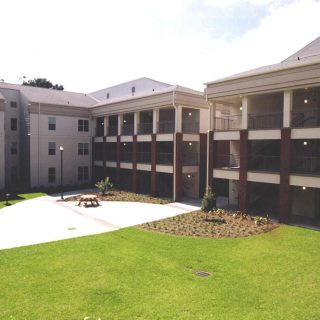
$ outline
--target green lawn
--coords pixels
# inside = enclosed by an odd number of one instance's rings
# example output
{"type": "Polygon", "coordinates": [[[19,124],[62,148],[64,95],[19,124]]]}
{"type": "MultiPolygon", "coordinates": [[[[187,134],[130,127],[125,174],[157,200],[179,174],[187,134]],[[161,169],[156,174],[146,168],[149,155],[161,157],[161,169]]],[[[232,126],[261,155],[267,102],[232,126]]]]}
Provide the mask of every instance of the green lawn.
{"type": "MultiPolygon", "coordinates": [[[[10,205],[12,205],[25,200],[32,199],[38,197],[47,195],[44,193],[37,192],[39,193],[33,193],[19,194],[15,196],[13,200],[9,200],[10,205]]],[[[0,201],[0,209],[6,207],[5,203],[7,202],[3,201],[0,201]]]]}
{"type": "Polygon", "coordinates": [[[0,251],[0,319],[69,319],[82,319],[86,316],[95,319],[171,319],[275,319],[320,320],[320,232],[296,227],[282,226],[269,233],[248,238],[219,239],[177,237],[130,228],[100,235],[61,241],[53,243],[0,251]],[[208,278],[199,278],[193,274],[198,270],[204,270],[213,274],[208,278]]]}

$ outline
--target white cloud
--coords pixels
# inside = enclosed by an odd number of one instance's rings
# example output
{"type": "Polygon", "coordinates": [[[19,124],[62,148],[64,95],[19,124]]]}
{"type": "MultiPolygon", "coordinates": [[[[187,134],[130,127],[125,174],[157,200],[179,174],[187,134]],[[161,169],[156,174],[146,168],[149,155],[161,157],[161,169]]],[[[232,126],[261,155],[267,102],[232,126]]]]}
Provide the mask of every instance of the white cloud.
{"type": "MultiPolygon", "coordinates": [[[[1,4],[2,17],[0,22],[2,26],[0,60],[0,78],[16,83],[23,74],[29,78],[41,76],[65,85],[66,89],[86,92],[143,76],[152,77],[161,81],[189,86],[198,89],[203,89],[202,83],[251,68],[280,61],[318,36],[320,29],[320,20],[318,16],[320,9],[320,2],[309,0],[298,0],[286,5],[274,5],[277,1],[261,0],[270,5],[268,15],[261,20],[257,27],[230,41],[212,37],[210,28],[214,27],[215,21],[208,21],[191,32],[189,23],[190,7],[197,11],[197,0],[160,1],[142,0],[132,1],[128,0],[108,1],[92,0],[66,1],[58,0],[54,2],[35,0],[24,1],[12,0],[1,4]]],[[[218,2],[233,4],[243,2],[239,0],[226,0],[218,2]]],[[[247,3],[255,3],[259,0],[243,0],[247,3]]],[[[216,0],[204,0],[213,4],[216,0]]]]}

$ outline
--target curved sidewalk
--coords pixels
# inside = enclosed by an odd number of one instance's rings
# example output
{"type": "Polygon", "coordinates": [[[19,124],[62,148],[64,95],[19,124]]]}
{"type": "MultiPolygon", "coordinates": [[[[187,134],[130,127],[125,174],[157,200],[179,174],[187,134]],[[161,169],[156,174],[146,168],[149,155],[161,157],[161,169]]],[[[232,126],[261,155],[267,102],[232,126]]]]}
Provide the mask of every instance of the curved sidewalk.
{"type": "Polygon", "coordinates": [[[60,202],[58,196],[45,196],[29,200],[24,201],[0,210],[0,249],[4,249],[42,243],[88,235],[90,235],[112,231],[122,228],[177,215],[190,211],[199,210],[198,206],[176,203],[164,205],[151,204],[134,202],[101,202],[101,206],[95,208],[91,207],[86,208],[76,206],[77,202],[60,202]]]}

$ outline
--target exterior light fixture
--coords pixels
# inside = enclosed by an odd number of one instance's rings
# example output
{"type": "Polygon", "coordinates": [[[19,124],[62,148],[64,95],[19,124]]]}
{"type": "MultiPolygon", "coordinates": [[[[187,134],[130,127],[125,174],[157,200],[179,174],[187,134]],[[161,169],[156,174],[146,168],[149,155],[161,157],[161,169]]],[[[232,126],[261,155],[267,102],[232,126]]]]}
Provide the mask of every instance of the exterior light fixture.
{"type": "Polygon", "coordinates": [[[126,143],[123,143],[124,146],[126,146],[126,143]]]}
{"type": "Polygon", "coordinates": [[[190,116],[193,114],[190,112],[187,114],[190,116]]]}
{"type": "Polygon", "coordinates": [[[189,173],[187,176],[190,180],[191,176],[189,173]]]}
{"type": "Polygon", "coordinates": [[[126,123],[126,120],[123,120],[124,123],[126,123]]]}
{"type": "Polygon", "coordinates": [[[189,146],[192,146],[192,142],[189,142],[189,146]]]}
{"type": "Polygon", "coordinates": [[[309,142],[305,141],[304,140],[303,145],[307,146],[305,145],[308,145],[308,143],[309,142]]]}
{"type": "Polygon", "coordinates": [[[301,188],[304,190],[308,189],[304,186],[301,188]]]}
{"type": "Polygon", "coordinates": [[[242,105],[239,109],[242,111],[243,107],[242,109],[242,105]]]}
{"type": "Polygon", "coordinates": [[[307,104],[308,103],[308,99],[304,99],[304,103],[307,104]]]}

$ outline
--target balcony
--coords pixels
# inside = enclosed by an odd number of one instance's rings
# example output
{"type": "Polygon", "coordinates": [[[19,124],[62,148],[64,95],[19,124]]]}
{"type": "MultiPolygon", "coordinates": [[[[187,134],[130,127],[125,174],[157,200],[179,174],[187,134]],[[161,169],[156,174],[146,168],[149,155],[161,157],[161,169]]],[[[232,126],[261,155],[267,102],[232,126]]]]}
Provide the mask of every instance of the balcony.
{"type": "Polygon", "coordinates": [[[280,171],[280,156],[271,156],[255,154],[251,158],[249,162],[249,170],[258,171],[271,171],[276,172],[280,171]]]}
{"type": "Polygon", "coordinates": [[[158,122],[158,133],[174,133],[175,131],[175,121],[160,121],[162,122],[158,122]]]}
{"type": "Polygon", "coordinates": [[[153,132],[153,124],[152,122],[150,123],[141,123],[139,124],[139,128],[138,133],[143,135],[144,134],[152,134],[153,132]]]}
{"type": "Polygon", "coordinates": [[[292,111],[292,115],[291,126],[294,127],[300,128],[315,127],[320,127],[320,108],[314,108],[312,109],[308,109],[296,111],[292,111]]]}
{"type": "Polygon", "coordinates": [[[199,133],[199,122],[189,121],[183,121],[182,124],[182,131],[185,133],[199,133]]]}
{"type": "Polygon", "coordinates": [[[157,158],[157,162],[158,164],[171,165],[173,164],[173,153],[166,153],[160,152],[159,154],[158,152],[157,158]]]}
{"type": "Polygon", "coordinates": [[[121,133],[123,134],[121,135],[133,135],[134,133],[134,125],[132,124],[124,124],[122,127],[121,133]]]}
{"type": "Polygon", "coordinates": [[[294,157],[292,163],[292,168],[291,172],[296,173],[303,174],[320,175],[320,156],[312,156],[310,157],[294,157]]]}
{"type": "Polygon", "coordinates": [[[254,115],[252,114],[248,115],[248,125],[249,129],[278,129],[282,128],[283,124],[283,117],[282,113],[273,113],[269,114],[258,114],[254,115]]]}
{"type": "Polygon", "coordinates": [[[232,115],[234,116],[215,117],[214,120],[214,126],[215,130],[222,131],[236,130],[240,130],[241,128],[241,115],[232,115]]]}
{"type": "Polygon", "coordinates": [[[227,155],[221,154],[223,155],[217,155],[214,168],[237,169],[239,169],[240,165],[240,155],[238,154],[225,154],[227,155]]]}
{"type": "Polygon", "coordinates": [[[197,153],[187,153],[189,154],[184,154],[183,157],[182,161],[183,165],[188,166],[194,166],[199,165],[199,154],[197,153]]]}
{"type": "Polygon", "coordinates": [[[131,163],[133,160],[132,152],[121,152],[121,157],[120,155],[121,162],[126,162],[131,163]]]}
{"type": "Polygon", "coordinates": [[[107,152],[106,155],[106,160],[112,162],[116,162],[117,160],[117,156],[115,152],[107,152]]]}
{"type": "Polygon", "coordinates": [[[118,126],[109,126],[107,130],[107,135],[110,136],[117,136],[118,134],[118,126]]]}
{"type": "Polygon", "coordinates": [[[150,164],[151,162],[151,152],[138,152],[137,157],[137,162],[140,163],[150,164]]]}

